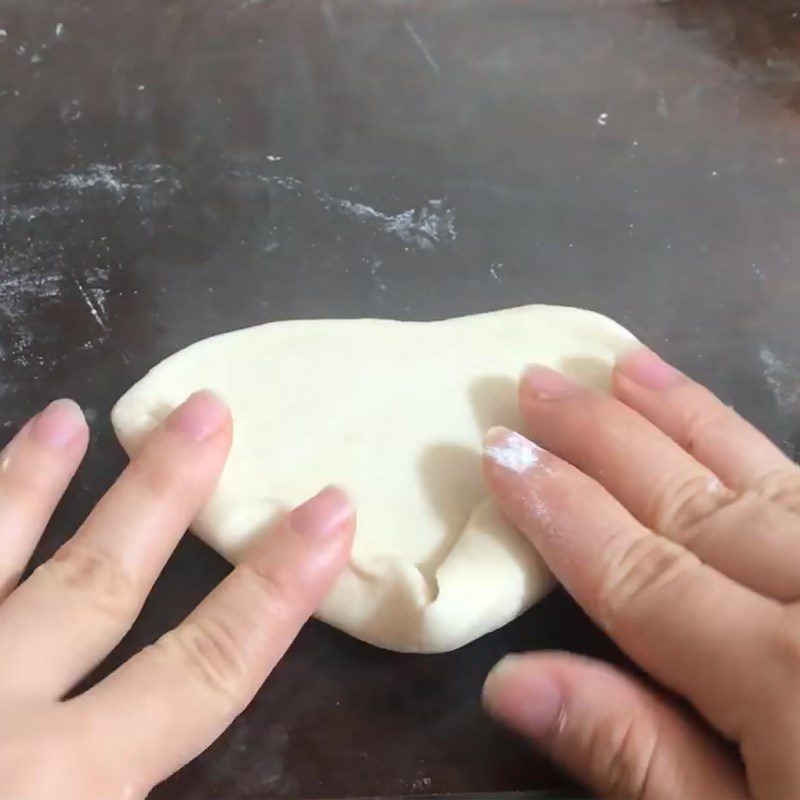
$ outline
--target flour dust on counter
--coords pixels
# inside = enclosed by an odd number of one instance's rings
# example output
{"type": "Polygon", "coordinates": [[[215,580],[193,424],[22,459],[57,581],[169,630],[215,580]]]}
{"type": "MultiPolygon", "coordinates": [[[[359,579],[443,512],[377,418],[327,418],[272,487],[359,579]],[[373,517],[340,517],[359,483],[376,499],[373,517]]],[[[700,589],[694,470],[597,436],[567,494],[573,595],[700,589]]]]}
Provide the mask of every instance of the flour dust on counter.
{"type": "Polygon", "coordinates": [[[36,370],[53,361],[45,356],[44,337],[55,338],[58,332],[41,333],[38,316],[57,306],[62,306],[76,298],[92,323],[89,327],[92,332],[83,343],[87,347],[106,341],[109,331],[106,305],[110,270],[108,266],[73,269],[66,264],[58,247],[34,246],[26,251],[18,250],[0,254],[0,319],[4,324],[4,340],[8,362],[18,367],[36,370]]]}
{"type": "MultiPolygon", "coordinates": [[[[193,522],[194,532],[234,563],[251,539],[273,526],[278,517],[331,483],[347,488],[357,506],[358,526],[351,560],[317,614],[323,620],[360,639],[388,649],[409,652],[440,652],[455,649],[512,620],[548,591],[553,581],[538,553],[496,508],[482,480],[482,438],[496,424],[518,431],[522,425],[517,406],[517,377],[524,366],[534,360],[561,370],[588,385],[607,390],[613,361],[636,345],[636,339],[617,323],[588,310],[549,306],[531,306],[433,322],[404,322],[381,319],[284,321],[271,323],[203,340],[166,359],[124,395],[112,411],[113,424],[124,447],[132,453],[161,419],[197,389],[211,388],[229,403],[235,423],[231,455],[212,498],[193,522]]],[[[494,456],[520,471],[536,465],[536,451],[507,451],[494,456]]]]}
{"type": "Polygon", "coordinates": [[[800,369],[794,367],[781,358],[769,347],[762,345],[759,350],[759,358],[763,367],[763,373],[766,381],[778,405],[782,408],[795,408],[800,407],[800,369]]]}
{"type": "Polygon", "coordinates": [[[0,225],[6,226],[16,223],[29,223],[45,215],[51,218],[83,216],[91,212],[94,202],[110,199],[118,204],[125,200],[133,200],[138,210],[142,212],[155,211],[163,207],[182,185],[172,166],[141,160],[119,163],[94,163],[75,166],[65,171],[47,176],[31,182],[0,184],[5,201],[0,209],[0,225]]]}
{"type": "Polygon", "coordinates": [[[315,197],[327,208],[333,208],[360,222],[376,223],[385,232],[396,236],[404,242],[427,250],[438,244],[455,241],[457,235],[454,223],[454,210],[445,206],[443,199],[430,199],[418,209],[412,208],[393,214],[380,211],[366,204],[332,196],[325,192],[315,191],[315,197]]]}

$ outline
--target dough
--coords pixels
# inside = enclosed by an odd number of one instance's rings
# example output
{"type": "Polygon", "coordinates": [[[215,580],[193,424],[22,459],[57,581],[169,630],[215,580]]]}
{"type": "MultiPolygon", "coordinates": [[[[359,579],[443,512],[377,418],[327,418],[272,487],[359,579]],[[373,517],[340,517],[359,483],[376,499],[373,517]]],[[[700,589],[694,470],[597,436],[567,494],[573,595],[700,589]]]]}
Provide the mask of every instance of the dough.
{"type": "Polygon", "coordinates": [[[631,334],[611,320],[583,309],[531,306],[436,322],[404,322],[370,319],[277,322],[222,335],[192,345],[162,362],[118,401],[111,416],[121,442],[129,453],[167,413],[197,389],[212,388],[230,404],[235,422],[232,452],[214,495],[193,523],[192,531],[234,563],[247,542],[287,510],[334,482],[347,488],[358,507],[358,530],[350,563],[318,612],[319,618],[364,641],[396,651],[441,652],[457,648],[515,618],[548,591],[553,581],[537,553],[488,498],[481,471],[481,435],[492,425],[522,428],[517,406],[517,379],[522,366],[534,361],[550,365],[592,386],[607,389],[610,365],[636,342],[631,334]]]}

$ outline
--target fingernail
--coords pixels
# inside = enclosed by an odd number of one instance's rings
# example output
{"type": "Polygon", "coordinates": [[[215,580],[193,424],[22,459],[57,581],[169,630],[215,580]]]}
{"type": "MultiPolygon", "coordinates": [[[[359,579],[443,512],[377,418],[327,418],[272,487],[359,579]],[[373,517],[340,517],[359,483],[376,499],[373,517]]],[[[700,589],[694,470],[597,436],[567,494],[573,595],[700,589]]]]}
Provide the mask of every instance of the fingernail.
{"type": "Polygon", "coordinates": [[[347,494],[341,489],[333,485],[324,489],[318,494],[294,509],[288,516],[288,526],[295,532],[303,536],[309,536],[319,538],[328,538],[333,536],[341,530],[350,520],[354,512],[352,504],[347,494]]]}
{"type": "Polygon", "coordinates": [[[554,400],[564,398],[576,393],[580,389],[579,385],[559,372],[543,365],[533,364],[524,369],[521,380],[523,389],[538,399],[543,400],[554,400]]]}
{"type": "Polygon", "coordinates": [[[536,739],[544,739],[551,735],[561,722],[563,715],[564,701],[560,687],[551,677],[537,667],[529,657],[518,655],[508,655],[491,670],[484,683],[483,694],[484,706],[490,714],[521,733],[536,739]]]}
{"type": "Polygon", "coordinates": [[[500,466],[519,474],[524,472],[537,464],[543,449],[521,435],[515,432],[502,427],[492,427],[487,432],[484,438],[484,455],[493,462],[500,466]]]}
{"type": "Polygon", "coordinates": [[[616,367],[617,371],[644,387],[654,389],[663,389],[674,385],[681,381],[683,377],[682,373],[663,360],[655,353],[647,348],[640,348],[621,358],[617,363],[616,367]]]}
{"type": "Polygon", "coordinates": [[[206,440],[220,431],[228,421],[229,413],[226,404],[216,395],[212,391],[202,390],[193,394],[171,414],[167,421],[168,428],[198,442],[206,440]]]}
{"type": "Polygon", "coordinates": [[[42,411],[30,424],[30,433],[36,441],[47,447],[62,448],[71,443],[81,433],[85,426],[85,418],[79,405],[70,399],[60,399],[53,402],[42,411]]]}

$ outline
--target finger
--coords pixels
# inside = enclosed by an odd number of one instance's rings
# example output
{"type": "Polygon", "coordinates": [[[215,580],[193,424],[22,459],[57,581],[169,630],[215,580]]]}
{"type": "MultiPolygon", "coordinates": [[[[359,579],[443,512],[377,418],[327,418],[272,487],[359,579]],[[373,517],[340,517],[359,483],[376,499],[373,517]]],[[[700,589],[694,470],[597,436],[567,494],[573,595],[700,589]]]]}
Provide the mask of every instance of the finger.
{"type": "Polygon", "coordinates": [[[327,592],[349,556],[354,528],[354,511],[343,490],[330,487],[295,510],[273,534],[262,539],[221,585],[179,626],[74,702],[84,708],[100,733],[101,752],[126,764],[131,772],[142,777],[144,790],[166,777],[211,744],[248,703],[327,592]]]}
{"type": "Polygon", "coordinates": [[[554,370],[536,366],[527,371],[520,384],[520,406],[535,441],[597,480],[646,526],[680,543],[707,563],[734,580],[776,599],[793,600],[800,594],[800,540],[797,517],[779,505],[771,503],[754,492],[736,493],[724,487],[713,473],[650,422],[617,399],[580,386],[554,370]]]}
{"type": "Polygon", "coordinates": [[[782,623],[782,606],[754,593],[713,570],[681,546],[642,527],[599,483],[517,434],[497,427],[487,434],[484,466],[487,482],[502,510],[532,541],[559,580],[585,610],[643,668],[667,686],[692,701],[720,730],[733,738],[741,729],[745,715],[767,678],[759,655],[769,649],[782,623]]]}
{"type": "Polygon", "coordinates": [[[747,790],[741,768],[716,740],[660,696],[612,667],[580,657],[563,654],[530,654],[506,656],[489,674],[484,689],[484,703],[492,715],[533,742],[580,781],[603,797],[641,798],[746,798],[747,790]]]}
{"type": "Polygon", "coordinates": [[[767,656],[771,666],[781,666],[783,675],[771,676],[772,697],[765,691],[759,701],[760,706],[740,741],[740,752],[747,767],[749,787],[754,798],[800,798],[800,760],[797,756],[800,751],[800,727],[797,723],[797,690],[800,673],[800,605],[786,607],[786,624],[781,637],[767,656]]]}
{"type": "Polygon", "coordinates": [[[621,360],[614,371],[614,392],[621,400],[658,427],[717,475],[727,485],[739,491],[754,489],[775,500],[785,502],[786,507],[800,514],[800,468],[786,457],[770,440],[717,398],[712,393],[660,359],[655,353],[643,348],[621,360]]]}
{"type": "Polygon", "coordinates": [[[223,467],[231,439],[231,423],[227,407],[211,393],[201,391],[190,398],[153,433],[112,488],[92,512],[77,534],[15,591],[0,608],[0,692],[16,696],[57,697],[63,694],[114,647],[131,625],[156,578],[185,529],[210,494],[223,467]]]}
{"type": "Polygon", "coordinates": [[[84,456],[88,442],[88,430],[81,408],[71,400],[63,399],[54,402],[26,424],[0,454],[0,602],[4,599],[15,586],[60,499],[84,456]]]}

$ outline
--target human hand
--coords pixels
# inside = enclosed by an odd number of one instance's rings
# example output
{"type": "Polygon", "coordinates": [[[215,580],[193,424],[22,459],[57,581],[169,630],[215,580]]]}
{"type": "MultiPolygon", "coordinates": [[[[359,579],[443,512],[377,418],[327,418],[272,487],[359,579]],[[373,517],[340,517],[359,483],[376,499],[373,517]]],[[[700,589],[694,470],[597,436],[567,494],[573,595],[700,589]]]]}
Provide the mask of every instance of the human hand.
{"type": "Polygon", "coordinates": [[[135,619],[153,583],[186,528],[212,490],[221,471],[231,443],[232,424],[227,408],[213,394],[199,391],[158,427],[73,538],[16,589],[15,585],[54,508],[86,451],[88,431],[81,411],[72,401],[57,401],[28,423],[0,454],[0,796],[15,798],[111,798],[134,800],[204,750],[245,707],[327,591],[348,558],[354,529],[354,510],[341,490],[329,487],[290,513],[274,531],[258,540],[243,560],[184,622],[86,692],[65,702],[60,699],[117,644],[135,619]]]}
{"type": "Polygon", "coordinates": [[[578,386],[552,370],[537,366],[527,371],[520,386],[521,409],[537,446],[507,429],[493,429],[487,436],[486,478],[503,510],[532,541],[571,595],[626,653],[660,683],[688,701],[700,715],[696,717],[618,669],[578,656],[548,653],[507,656],[489,675],[483,695],[489,712],[531,739],[577,778],[605,796],[661,798],[800,797],[800,469],[762,435],[711,394],[644,348],[621,360],[613,374],[613,398],[578,386]],[[707,725],[739,747],[741,763],[708,730],[707,725]]]}

